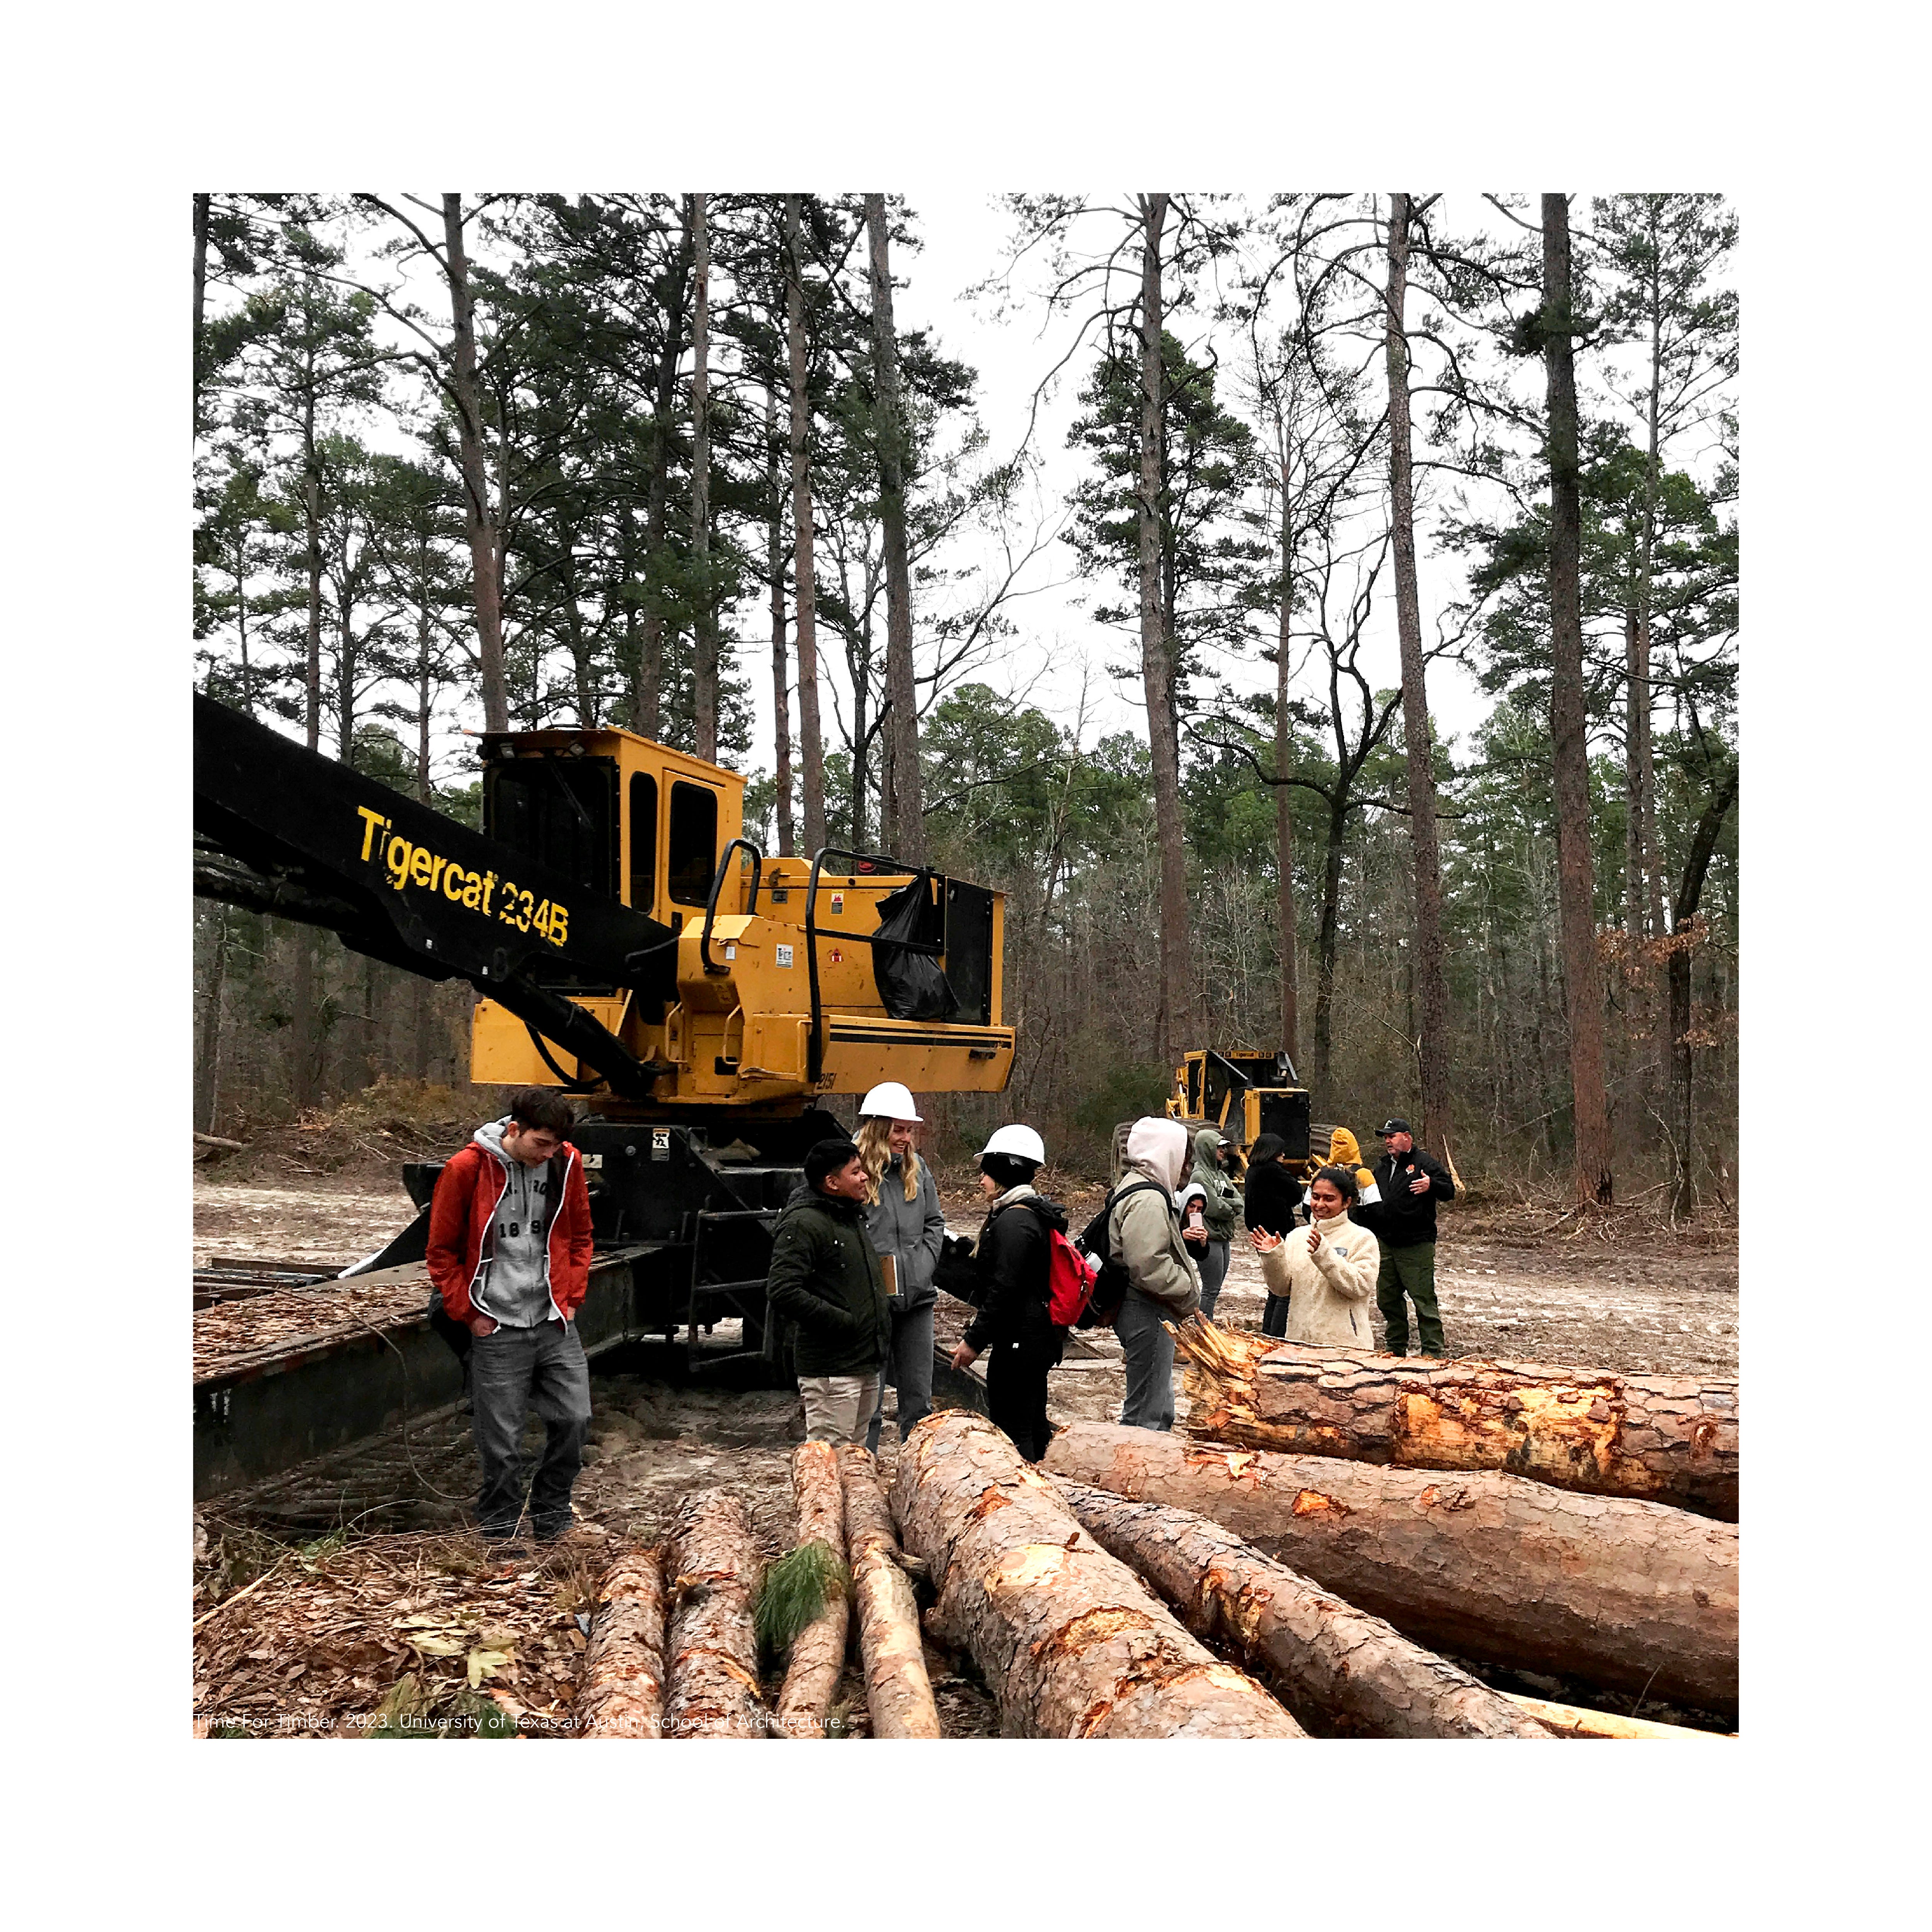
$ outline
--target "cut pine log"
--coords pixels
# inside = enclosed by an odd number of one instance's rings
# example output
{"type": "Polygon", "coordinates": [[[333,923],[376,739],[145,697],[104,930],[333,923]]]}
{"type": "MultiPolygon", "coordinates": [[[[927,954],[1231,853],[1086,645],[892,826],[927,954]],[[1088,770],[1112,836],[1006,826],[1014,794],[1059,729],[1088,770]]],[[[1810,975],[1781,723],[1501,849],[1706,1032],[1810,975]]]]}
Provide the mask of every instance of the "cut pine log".
{"type": "Polygon", "coordinates": [[[1655,1504],[1569,1492],[1496,1471],[1438,1475],[1330,1458],[1210,1447],[1159,1432],[1078,1422],[1055,1436],[1044,1464],[1048,1470],[1133,1499],[1147,1498],[1194,1510],[1415,1641],[1460,1658],[1574,1678],[1600,1690],[1649,1696],[1727,1718],[1735,1714],[1738,1691],[1738,1533],[1736,1527],[1655,1504]]]}
{"type": "Polygon", "coordinates": [[[1727,1739],[1732,1735],[1621,1716],[1514,1694],[1508,1694],[1511,1701],[1536,1720],[1551,1734],[1572,1738],[1727,1739]]]}
{"type": "Polygon", "coordinates": [[[872,1736],[881,1738],[938,1738],[943,1733],[926,1663],[914,1588],[904,1568],[887,1502],[874,1458],[862,1446],[844,1445],[836,1451],[843,1491],[845,1537],[853,1576],[872,1736]]]}
{"type": "Polygon", "coordinates": [[[586,1648],[583,1683],[575,1707],[580,1737],[658,1737],[663,1721],[664,1661],[664,1614],[661,1550],[652,1548],[624,1551],[607,1570],[599,1589],[604,1606],[595,1619],[586,1648]]]}
{"type": "Polygon", "coordinates": [[[940,1589],[934,1627],[974,1657],[999,1707],[1004,1735],[1053,1737],[1301,1737],[1302,1728],[1258,1683],[1216,1657],[1187,1631],[1130,1568],[1104,1550],[1074,1517],[1056,1485],[1024,1461],[1003,1432],[976,1414],[944,1410],[923,1420],[901,1449],[893,1502],[908,1545],[929,1562],[940,1589]]]}
{"type": "Polygon", "coordinates": [[[717,1489],[688,1496],[678,1508],[667,1552],[668,1684],[664,1712],[664,1735],[673,1737],[765,1737],[770,1734],[770,1714],[763,1700],[758,1674],[752,1605],[759,1569],[745,1504],[734,1493],[717,1489]]]}
{"type": "Polygon", "coordinates": [[[1195,1635],[1235,1652],[1312,1734],[1387,1737],[1547,1737],[1548,1731],[1501,1693],[1245,1544],[1208,1518],[1169,1504],[1132,1500],[1064,1478],[1059,1485],[1083,1528],[1150,1583],[1195,1635]]]}
{"type": "Polygon", "coordinates": [[[1204,1323],[1196,1316],[1174,1330],[1177,1348],[1191,1364],[1184,1384],[1192,1405],[1187,1431],[1198,1439],[1420,1468],[1504,1471],[1580,1492],[1633,1497],[1736,1521],[1740,1462],[1737,1382],[1641,1376],[1511,1361],[1408,1360],[1362,1350],[1282,1343],[1204,1323]]]}
{"type": "MultiPolygon", "coordinates": [[[[820,1612],[792,1642],[777,1708],[778,1735],[793,1738],[823,1738],[826,1717],[844,1670],[849,1625],[849,1606],[843,1588],[830,1592],[820,1612]]],[[[797,1545],[817,1541],[829,1546],[842,1564],[847,1558],[844,1503],[839,1466],[832,1444],[808,1440],[794,1450],[792,1478],[798,1520],[797,1545]]]]}

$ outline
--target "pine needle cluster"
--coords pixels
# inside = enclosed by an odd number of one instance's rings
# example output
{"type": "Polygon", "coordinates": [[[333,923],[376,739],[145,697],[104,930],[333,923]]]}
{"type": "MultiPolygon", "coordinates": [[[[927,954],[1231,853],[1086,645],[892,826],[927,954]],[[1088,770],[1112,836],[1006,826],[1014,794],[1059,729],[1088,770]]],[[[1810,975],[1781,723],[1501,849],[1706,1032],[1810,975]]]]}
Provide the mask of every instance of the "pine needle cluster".
{"type": "Polygon", "coordinates": [[[814,1539],[800,1545],[788,1555],[766,1568],[754,1606],[754,1630],[760,1650],[773,1660],[786,1653],[800,1633],[816,1618],[835,1594],[844,1594],[850,1588],[850,1571],[828,1544],[814,1539]]]}

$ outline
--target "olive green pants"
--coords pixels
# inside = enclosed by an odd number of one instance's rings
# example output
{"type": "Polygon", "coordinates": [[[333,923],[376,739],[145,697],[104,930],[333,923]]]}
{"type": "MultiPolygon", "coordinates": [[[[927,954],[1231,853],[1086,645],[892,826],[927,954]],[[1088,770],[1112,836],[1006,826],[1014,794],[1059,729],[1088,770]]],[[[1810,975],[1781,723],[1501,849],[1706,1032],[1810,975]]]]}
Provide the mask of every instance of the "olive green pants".
{"type": "Polygon", "coordinates": [[[1408,1322],[1405,1298],[1414,1303],[1420,1354],[1441,1358],[1444,1353],[1444,1339],[1435,1288],[1434,1270],[1436,1244],[1430,1243],[1398,1246],[1382,1246],[1376,1299],[1386,1327],[1388,1351],[1400,1356],[1408,1353],[1408,1322]]]}

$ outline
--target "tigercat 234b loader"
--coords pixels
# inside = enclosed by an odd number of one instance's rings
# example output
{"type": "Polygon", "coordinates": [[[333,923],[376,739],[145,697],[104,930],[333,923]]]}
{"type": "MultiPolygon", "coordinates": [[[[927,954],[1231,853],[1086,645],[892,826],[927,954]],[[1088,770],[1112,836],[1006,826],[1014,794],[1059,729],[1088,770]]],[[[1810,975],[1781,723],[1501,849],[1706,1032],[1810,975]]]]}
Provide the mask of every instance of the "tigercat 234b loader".
{"type": "MultiPolygon", "coordinates": [[[[629,1256],[632,1333],[658,1333],[688,1352],[720,1322],[742,1322],[742,1345],[706,1363],[761,1354],[783,1376],[784,1347],[766,1318],[764,1288],[772,1227],[814,1140],[845,1130],[817,1103],[891,1078],[920,1093],[1001,1091],[1010,1076],[1016,1036],[1001,1021],[1002,895],[878,854],[824,849],[809,857],[766,858],[742,833],[741,776],[623,730],[560,729],[484,734],[480,834],[197,694],[194,704],[196,893],[332,930],[353,950],[432,980],[464,979],[482,994],[473,1017],[470,1077],[478,1084],[550,1084],[584,1097],[585,1115],[571,1136],[584,1154],[600,1256],[629,1256]]],[[[404,1168],[418,1218],[358,1271],[421,1261],[436,1166],[404,1168]]]]}

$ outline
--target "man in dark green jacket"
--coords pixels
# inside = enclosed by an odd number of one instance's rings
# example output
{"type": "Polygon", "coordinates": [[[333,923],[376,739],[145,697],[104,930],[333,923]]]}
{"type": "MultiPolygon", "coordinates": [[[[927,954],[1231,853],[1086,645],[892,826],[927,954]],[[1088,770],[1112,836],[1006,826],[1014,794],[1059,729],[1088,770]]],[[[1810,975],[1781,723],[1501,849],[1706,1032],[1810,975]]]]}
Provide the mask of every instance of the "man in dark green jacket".
{"type": "Polygon", "coordinates": [[[794,1192],[777,1226],[766,1286],[769,1307],[795,1327],[794,1360],[806,1412],[806,1438],[839,1444],[862,1442],[879,1398],[881,1370],[890,1347],[890,1312],[880,1262],[866,1230],[866,1176],[859,1148],[850,1141],[830,1138],[813,1145],[804,1161],[805,1184],[794,1192]]]}

